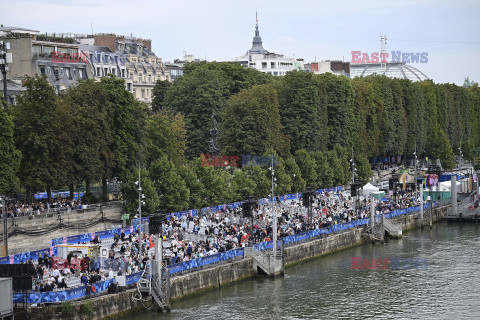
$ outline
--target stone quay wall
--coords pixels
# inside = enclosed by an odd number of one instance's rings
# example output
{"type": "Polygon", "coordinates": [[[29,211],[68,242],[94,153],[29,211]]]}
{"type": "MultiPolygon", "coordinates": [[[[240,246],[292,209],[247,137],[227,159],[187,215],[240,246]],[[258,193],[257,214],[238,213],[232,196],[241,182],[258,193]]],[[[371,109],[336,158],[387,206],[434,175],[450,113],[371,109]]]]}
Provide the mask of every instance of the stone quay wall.
{"type": "MultiPolygon", "coordinates": [[[[87,206],[87,209],[75,210],[68,212],[64,211],[60,213],[48,213],[12,218],[8,218],[7,232],[14,235],[8,237],[8,251],[10,255],[30,251],[44,249],[52,246],[52,239],[61,237],[106,230],[111,228],[113,224],[117,225],[121,224],[121,216],[124,211],[124,205],[120,202],[113,202],[100,205],[95,205],[87,206]],[[103,214],[104,222],[100,222],[103,210],[103,214]],[[49,232],[41,232],[44,230],[52,230],[49,232]],[[37,232],[42,234],[35,235],[37,232]],[[62,224],[60,225],[60,218],[62,224]]],[[[3,239],[3,228],[0,228],[0,239],[3,239]]]]}
{"type": "MultiPolygon", "coordinates": [[[[142,309],[141,303],[132,299],[135,290],[130,290],[118,294],[108,295],[88,300],[71,302],[68,309],[65,305],[57,305],[42,307],[30,307],[25,311],[15,315],[17,319],[43,319],[47,318],[54,319],[109,319],[142,309]],[[65,309],[74,310],[74,313],[67,313],[65,309]]],[[[184,298],[210,290],[217,290],[232,283],[256,276],[253,267],[253,257],[226,263],[171,278],[170,293],[172,300],[184,298]]],[[[310,241],[291,246],[285,248],[285,266],[291,266],[297,263],[354,246],[362,244],[364,240],[362,236],[363,228],[356,228],[310,241]]],[[[391,219],[397,224],[404,230],[420,227],[420,212],[416,212],[391,219]]],[[[433,210],[425,210],[424,217],[424,225],[428,225],[432,213],[432,222],[443,220],[447,213],[448,207],[444,206],[433,210]]]]}

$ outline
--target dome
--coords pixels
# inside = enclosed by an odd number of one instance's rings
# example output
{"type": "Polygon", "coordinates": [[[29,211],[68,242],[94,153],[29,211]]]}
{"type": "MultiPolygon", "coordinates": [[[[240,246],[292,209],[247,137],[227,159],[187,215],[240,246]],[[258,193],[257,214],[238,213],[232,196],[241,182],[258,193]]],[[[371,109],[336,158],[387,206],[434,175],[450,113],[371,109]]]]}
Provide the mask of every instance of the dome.
{"type": "Polygon", "coordinates": [[[355,64],[351,63],[350,66],[350,74],[351,78],[356,77],[366,76],[374,74],[384,75],[390,78],[407,79],[414,81],[421,81],[429,79],[424,73],[417,69],[411,66],[404,63],[386,63],[386,70],[383,70],[380,63],[362,64],[355,64]]]}

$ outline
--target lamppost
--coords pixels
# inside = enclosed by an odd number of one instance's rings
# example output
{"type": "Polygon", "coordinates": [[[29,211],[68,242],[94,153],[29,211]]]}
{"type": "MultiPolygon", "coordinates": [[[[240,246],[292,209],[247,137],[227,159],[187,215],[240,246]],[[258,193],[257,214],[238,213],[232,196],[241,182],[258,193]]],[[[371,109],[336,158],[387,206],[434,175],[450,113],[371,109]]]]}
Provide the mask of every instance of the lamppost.
{"type": "Polygon", "coordinates": [[[415,158],[415,174],[414,178],[415,188],[415,195],[416,199],[418,197],[417,194],[417,175],[418,177],[417,168],[417,156],[416,145],[416,141],[415,143],[415,150],[413,154],[414,154],[415,158]]]}
{"type": "Polygon", "coordinates": [[[277,219],[275,210],[274,191],[275,181],[274,172],[273,155],[272,153],[271,160],[271,168],[270,166],[271,174],[271,179],[272,183],[271,194],[272,215],[273,223],[273,251],[275,255],[277,251],[277,219]]]}
{"type": "Polygon", "coordinates": [[[8,69],[7,63],[12,63],[12,53],[7,53],[6,51],[10,49],[10,43],[4,41],[0,41],[0,71],[2,72],[3,78],[3,96],[6,103],[8,104],[7,93],[7,81],[6,76],[8,69]]]}
{"type": "Polygon", "coordinates": [[[146,197],[142,194],[141,181],[141,173],[140,164],[139,162],[138,180],[135,185],[138,185],[139,199],[139,205],[138,209],[140,225],[139,238],[139,258],[141,262],[143,258],[142,250],[143,244],[142,219],[142,213],[141,209],[144,202],[141,200],[146,197]]]}
{"type": "Polygon", "coordinates": [[[2,208],[3,226],[4,230],[3,231],[3,241],[5,248],[5,256],[8,256],[8,242],[7,223],[7,214],[5,208],[5,197],[0,197],[0,199],[2,203],[2,208]]]}

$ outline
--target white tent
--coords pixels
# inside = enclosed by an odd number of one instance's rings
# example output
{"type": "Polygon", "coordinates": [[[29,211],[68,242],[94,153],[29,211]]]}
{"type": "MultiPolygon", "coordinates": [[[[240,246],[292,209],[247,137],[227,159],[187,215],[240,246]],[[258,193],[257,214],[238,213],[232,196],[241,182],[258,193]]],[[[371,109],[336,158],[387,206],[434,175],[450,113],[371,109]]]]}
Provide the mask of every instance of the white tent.
{"type": "Polygon", "coordinates": [[[377,192],[380,189],[374,186],[370,183],[367,183],[367,184],[363,186],[363,195],[367,197],[368,196],[373,192],[377,192]]]}

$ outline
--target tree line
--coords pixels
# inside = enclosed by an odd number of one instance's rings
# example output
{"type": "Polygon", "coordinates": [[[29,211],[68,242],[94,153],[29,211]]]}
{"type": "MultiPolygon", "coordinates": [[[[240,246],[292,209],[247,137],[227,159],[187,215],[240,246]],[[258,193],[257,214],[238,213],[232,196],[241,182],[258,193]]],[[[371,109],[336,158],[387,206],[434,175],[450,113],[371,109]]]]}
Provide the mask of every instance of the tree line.
{"type": "Polygon", "coordinates": [[[380,155],[404,155],[412,157],[416,145],[417,155],[441,159],[444,167],[450,168],[460,147],[467,158],[479,157],[480,135],[479,121],[480,99],[478,85],[466,88],[448,84],[436,84],[431,81],[415,82],[378,76],[351,79],[330,74],[315,75],[305,72],[289,72],[286,76],[277,78],[236,64],[211,62],[186,64],[183,76],[173,83],[157,81],[151,109],[136,100],[125,88],[124,81],[113,76],[104,77],[98,82],[87,80],[57,95],[45,78],[38,76],[25,80],[26,92],[18,98],[18,103],[0,111],[1,132],[0,193],[18,193],[22,187],[30,198],[34,192],[68,187],[72,191],[75,186],[86,186],[86,201],[96,201],[91,193],[91,184],[102,184],[105,196],[107,181],[114,177],[120,180],[129,211],[134,212],[138,206],[138,167],[141,166],[141,181],[145,202],[143,210],[150,214],[156,210],[177,211],[243,200],[250,196],[267,197],[271,188],[271,173],[268,166],[251,164],[238,167],[215,167],[202,165],[201,155],[209,153],[208,144],[212,127],[212,113],[219,118],[219,143],[221,155],[279,156],[275,169],[275,194],[295,193],[311,188],[322,188],[346,184],[352,177],[351,159],[353,150],[357,180],[365,183],[372,176],[368,158],[380,155]]]}

